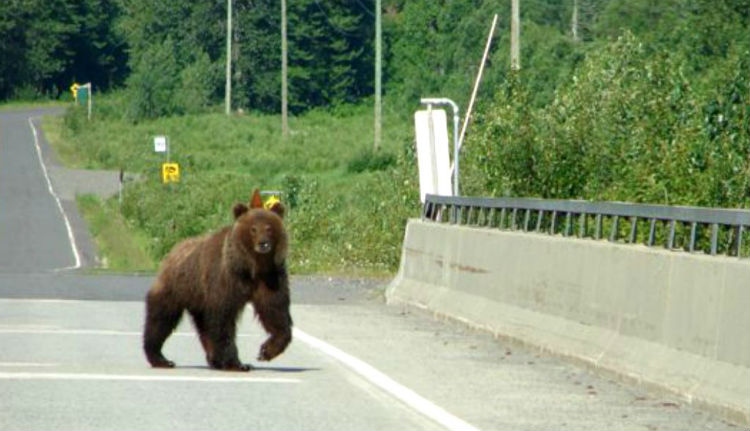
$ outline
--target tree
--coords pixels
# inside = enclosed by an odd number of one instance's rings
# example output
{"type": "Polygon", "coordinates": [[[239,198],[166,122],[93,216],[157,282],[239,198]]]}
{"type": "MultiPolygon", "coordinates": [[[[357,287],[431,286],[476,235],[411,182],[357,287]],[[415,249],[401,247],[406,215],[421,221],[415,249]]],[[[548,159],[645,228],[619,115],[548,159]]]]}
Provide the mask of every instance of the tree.
{"type": "Polygon", "coordinates": [[[297,112],[313,107],[355,102],[362,97],[373,93],[373,52],[372,43],[374,32],[374,19],[364,19],[363,15],[373,7],[371,0],[361,0],[357,2],[321,2],[317,0],[303,0],[290,3],[288,12],[289,20],[289,104],[291,112],[297,112]]]}
{"type": "Polygon", "coordinates": [[[280,112],[280,70],[281,66],[280,15],[280,6],[278,0],[258,0],[251,4],[242,2],[235,3],[236,20],[234,48],[236,52],[236,60],[233,65],[234,71],[234,106],[245,109],[253,109],[265,112],[280,112]]]}
{"type": "Polygon", "coordinates": [[[58,96],[67,90],[74,80],[81,82],[92,82],[97,89],[105,89],[122,82],[125,71],[125,55],[122,42],[111,30],[112,24],[120,14],[115,0],[84,0],[80,1],[62,0],[11,0],[0,3],[0,55],[3,59],[0,69],[0,100],[25,92],[29,94],[58,96]]]}
{"type": "Polygon", "coordinates": [[[133,71],[126,82],[129,90],[130,105],[129,116],[135,120],[151,118],[179,113],[179,105],[175,99],[176,90],[179,85],[177,78],[179,74],[175,45],[169,36],[164,43],[150,45],[138,58],[137,62],[133,67],[133,71]]]}

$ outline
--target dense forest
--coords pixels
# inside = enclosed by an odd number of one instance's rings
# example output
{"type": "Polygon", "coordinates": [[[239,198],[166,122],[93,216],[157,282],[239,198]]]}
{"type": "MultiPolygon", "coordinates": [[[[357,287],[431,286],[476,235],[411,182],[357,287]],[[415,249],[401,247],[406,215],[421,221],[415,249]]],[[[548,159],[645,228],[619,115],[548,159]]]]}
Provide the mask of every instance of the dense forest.
{"type": "MultiPolygon", "coordinates": [[[[404,112],[404,118],[418,106],[419,96],[449,96],[465,110],[493,14],[500,16],[464,157],[468,163],[466,187],[469,193],[747,206],[750,184],[750,0],[521,0],[521,69],[514,72],[509,68],[510,0],[382,0],[383,76],[386,109],[404,112]]],[[[227,2],[222,0],[74,0],[7,0],[0,3],[0,100],[68,97],[67,88],[74,82],[92,82],[95,91],[116,91],[127,101],[123,115],[135,122],[162,116],[189,114],[214,109],[223,102],[227,2]]],[[[369,103],[374,87],[375,0],[297,0],[288,2],[289,107],[293,115],[321,107],[343,114],[354,104],[369,103]]],[[[245,111],[276,115],[280,110],[281,64],[280,0],[233,0],[232,106],[245,111]]]]}
{"type": "MultiPolygon", "coordinates": [[[[155,2],[148,0],[7,0],[0,5],[0,98],[58,97],[74,82],[92,82],[98,92],[124,87],[133,93],[138,117],[177,113],[220,102],[223,98],[227,1],[217,0],[155,2]]],[[[549,102],[558,86],[567,82],[587,54],[615,41],[627,29],[652,53],[682,57],[686,79],[710,73],[713,65],[735,52],[748,50],[750,0],[521,0],[522,44],[522,76],[529,86],[531,101],[538,106],[549,102]]],[[[483,89],[493,89],[508,80],[510,0],[383,0],[384,78],[386,93],[399,102],[415,102],[426,94],[444,94],[466,105],[493,13],[499,14],[499,25],[483,89]]],[[[287,2],[290,105],[293,111],[355,102],[373,95],[375,14],[375,0],[334,1],[298,0],[287,2]]],[[[279,0],[233,0],[233,104],[238,108],[272,113],[280,110],[281,33],[279,0]]]]}

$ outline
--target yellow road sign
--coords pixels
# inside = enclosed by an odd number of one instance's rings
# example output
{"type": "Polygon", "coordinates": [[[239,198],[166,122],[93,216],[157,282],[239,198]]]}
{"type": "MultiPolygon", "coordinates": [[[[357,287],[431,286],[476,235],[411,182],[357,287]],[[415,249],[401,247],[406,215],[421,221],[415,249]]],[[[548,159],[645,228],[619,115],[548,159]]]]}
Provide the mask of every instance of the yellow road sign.
{"type": "Polygon", "coordinates": [[[179,165],[176,163],[162,163],[162,177],[163,183],[179,182],[180,176],[179,165]]]}
{"type": "Polygon", "coordinates": [[[77,101],[78,92],[79,86],[80,88],[79,84],[74,82],[71,86],[70,89],[71,92],[75,100],[77,101]]]}
{"type": "Polygon", "coordinates": [[[265,209],[271,209],[276,203],[280,202],[280,200],[277,196],[273,195],[272,195],[265,201],[264,206],[265,209]]]}

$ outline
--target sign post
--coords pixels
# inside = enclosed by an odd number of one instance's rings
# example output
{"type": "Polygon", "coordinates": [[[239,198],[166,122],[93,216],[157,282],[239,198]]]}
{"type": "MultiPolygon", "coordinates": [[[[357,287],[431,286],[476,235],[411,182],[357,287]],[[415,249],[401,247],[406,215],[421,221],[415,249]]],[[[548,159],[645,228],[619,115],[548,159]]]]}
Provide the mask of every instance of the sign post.
{"type": "Polygon", "coordinates": [[[162,165],[161,174],[162,182],[165,184],[180,181],[180,175],[179,164],[171,162],[170,157],[170,146],[167,136],[160,135],[154,137],[154,151],[158,153],[165,153],[166,157],[166,161],[162,165]]]}
{"type": "Polygon", "coordinates": [[[74,98],[76,104],[87,104],[87,119],[90,120],[92,112],[92,103],[93,93],[92,86],[90,82],[85,84],[79,84],[74,82],[71,86],[70,90],[74,98]]]}

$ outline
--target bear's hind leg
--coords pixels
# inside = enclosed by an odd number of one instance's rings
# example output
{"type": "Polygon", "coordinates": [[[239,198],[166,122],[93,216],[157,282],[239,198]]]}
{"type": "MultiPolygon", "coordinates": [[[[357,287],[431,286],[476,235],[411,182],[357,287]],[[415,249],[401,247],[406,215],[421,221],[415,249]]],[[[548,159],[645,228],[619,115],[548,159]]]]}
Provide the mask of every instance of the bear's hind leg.
{"type": "Polygon", "coordinates": [[[190,313],[200,341],[205,353],[207,362],[210,366],[213,360],[214,352],[214,345],[208,333],[208,327],[206,321],[205,315],[202,311],[190,310],[190,313]]]}
{"type": "Polygon", "coordinates": [[[150,294],[147,297],[147,313],[143,339],[143,347],[148,361],[152,367],[163,368],[173,368],[176,364],[163,356],[162,351],[163,344],[176,327],[180,321],[182,316],[182,309],[170,307],[160,303],[159,299],[150,294]]]}

